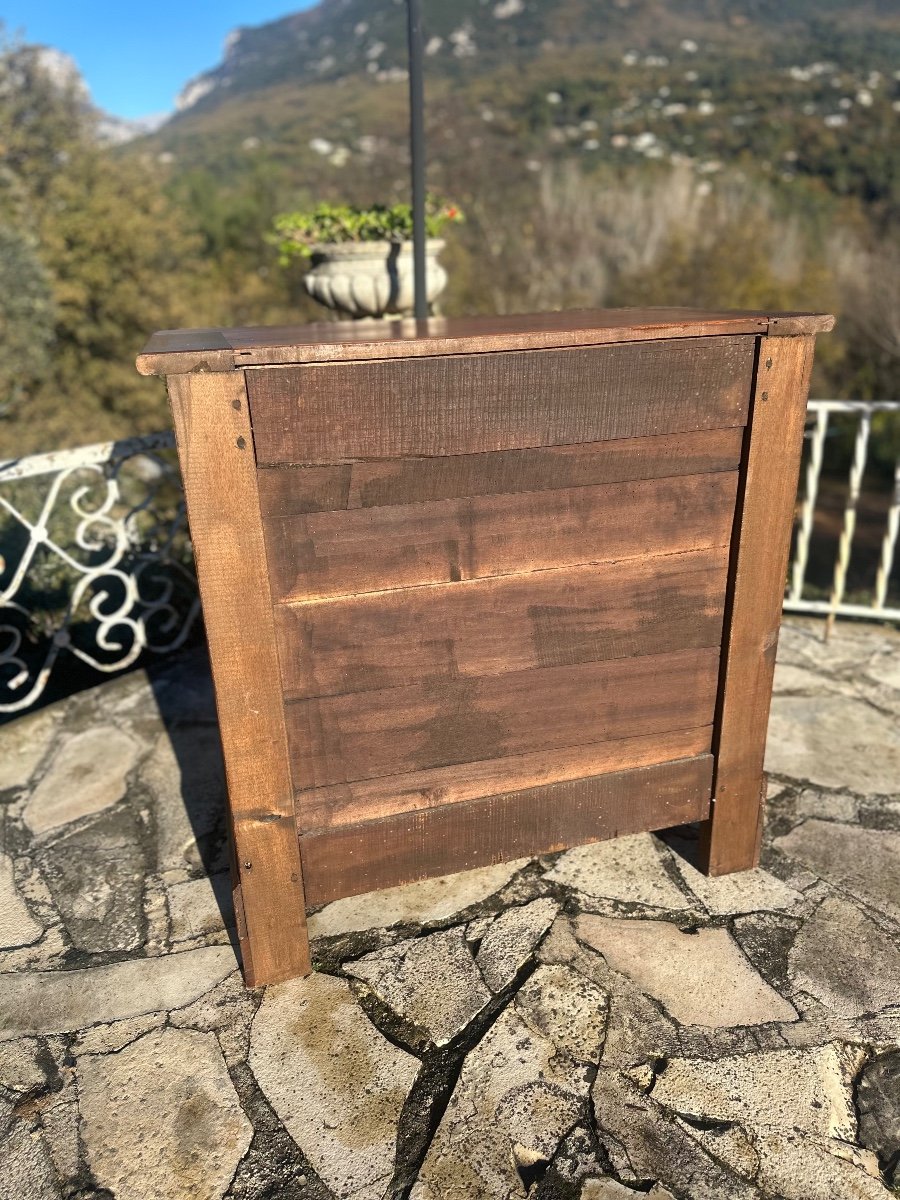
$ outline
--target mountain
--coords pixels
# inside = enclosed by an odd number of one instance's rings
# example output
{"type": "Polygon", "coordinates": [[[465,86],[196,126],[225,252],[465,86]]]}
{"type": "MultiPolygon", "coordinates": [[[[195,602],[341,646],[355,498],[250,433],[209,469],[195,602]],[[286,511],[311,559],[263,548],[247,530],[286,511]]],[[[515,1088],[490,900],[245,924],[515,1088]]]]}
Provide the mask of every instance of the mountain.
{"type": "MultiPolygon", "coordinates": [[[[791,43],[799,46],[815,37],[833,40],[870,34],[874,42],[880,33],[898,31],[896,4],[887,1],[857,4],[830,0],[743,0],[690,0],[677,6],[649,0],[427,0],[424,19],[430,72],[457,79],[547,55],[578,51],[589,45],[600,57],[629,50],[664,56],[684,40],[706,45],[710,50],[737,52],[752,39],[757,48],[782,57],[791,43]]],[[[325,0],[316,7],[258,27],[235,29],[226,40],[224,62],[190,82],[182,93],[179,109],[210,108],[235,96],[291,83],[308,85],[366,74],[382,82],[406,70],[405,4],[396,0],[325,0]]]]}
{"type": "Polygon", "coordinates": [[[169,114],[160,114],[137,119],[127,119],[110,114],[99,108],[93,103],[89,89],[78,65],[72,56],[54,47],[37,45],[35,52],[40,67],[52,85],[61,92],[72,97],[74,102],[80,106],[91,125],[98,141],[111,145],[119,145],[153,132],[167,120],[169,114]]]}
{"type": "MultiPolygon", "coordinates": [[[[874,209],[893,211],[899,199],[894,145],[900,90],[900,12],[893,0],[691,0],[675,5],[656,0],[424,0],[429,184],[463,203],[477,202],[487,186],[530,187],[529,178],[562,159],[576,159],[587,169],[653,162],[690,162],[707,175],[735,165],[777,180],[811,180],[830,194],[855,197],[874,209]]],[[[406,26],[403,0],[323,0],[315,7],[258,27],[236,29],[228,38],[222,63],[186,84],[176,114],[151,138],[137,142],[142,153],[155,154],[179,177],[202,170],[229,187],[265,174],[267,191],[282,205],[324,197],[370,202],[405,195],[407,168],[406,26]]]]}

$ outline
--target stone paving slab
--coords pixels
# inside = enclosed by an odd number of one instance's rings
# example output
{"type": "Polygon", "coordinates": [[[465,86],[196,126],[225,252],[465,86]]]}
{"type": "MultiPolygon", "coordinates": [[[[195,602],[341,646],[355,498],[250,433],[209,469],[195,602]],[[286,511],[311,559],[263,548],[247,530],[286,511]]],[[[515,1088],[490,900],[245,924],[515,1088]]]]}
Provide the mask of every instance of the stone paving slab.
{"type": "Polygon", "coordinates": [[[828,645],[815,621],[789,621],[781,638],[769,748],[769,814],[760,869],[710,880],[690,866],[691,830],[635,837],[338,901],[310,915],[316,974],[263,990],[245,990],[237,968],[215,715],[205,658],[197,651],[81,694],[0,730],[0,1200],[551,1200],[880,1200],[900,1193],[900,638],[873,625],[839,625],[828,645]]]}

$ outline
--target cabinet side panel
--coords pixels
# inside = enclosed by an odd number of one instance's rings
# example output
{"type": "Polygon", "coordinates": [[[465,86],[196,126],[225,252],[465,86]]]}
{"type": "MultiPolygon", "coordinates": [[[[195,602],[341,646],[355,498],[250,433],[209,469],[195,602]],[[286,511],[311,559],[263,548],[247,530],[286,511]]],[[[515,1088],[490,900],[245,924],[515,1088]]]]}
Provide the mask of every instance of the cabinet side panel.
{"type": "Polygon", "coordinates": [[[293,700],[484,676],[691,648],[714,647],[720,644],[729,547],[723,547],[476,580],[274,606],[285,699],[293,700]]]}
{"type": "Polygon", "coordinates": [[[736,427],[529,449],[427,457],[392,458],[314,466],[285,465],[260,469],[259,476],[260,499],[264,521],[295,517],[314,512],[422,503],[467,496],[548,490],[739,469],[741,461],[743,427],[736,427]]]}
{"type": "Polygon", "coordinates": [[[711,723],[717,694],[718,647],[480,677],[306,700],[285,705],[294,784],[316,787],[450,766],[532,752],[561,749],[625,737],[687,729],[711,723]]]}
{"type": "Polygon", "coordinates": [[[554,490],[527,491],[269,519],[265,527],[275,600],[304,601],[436,584],[456,584],[476,579],[718,547],[730,541],[738,472],[714,472],[554,490]]]}
{"type": "Polygon", "coordinates": [[[753,338],[725,336],[558,350],[508,352],[345,364],[335,363],[253,370],[247,373],[259,463],[331,464],[372,458],[466,454],[738,426],[745,424],[753,357],[753,338]]]}
{"type": "Polygon", "coordinates": [[[569,846],[699,820],[708,813],[712,759],[706,755],[542,787],[301,835],[310,903],[316,903],[510,859],[553,852],[569,846]]]}

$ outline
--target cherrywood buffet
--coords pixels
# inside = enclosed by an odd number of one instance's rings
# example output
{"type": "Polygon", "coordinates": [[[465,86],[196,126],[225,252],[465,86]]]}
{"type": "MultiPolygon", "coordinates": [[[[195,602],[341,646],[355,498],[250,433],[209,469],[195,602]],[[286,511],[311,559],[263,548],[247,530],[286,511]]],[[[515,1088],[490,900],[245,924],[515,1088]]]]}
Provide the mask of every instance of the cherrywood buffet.
{"type": "Polygon", "coordinates": [[[559,313],[491,319],[369,322],[274,329],[215,329],[156,333],[137,362],[140,372],[167,376],[208,636],[227,776],[238,926],[248,984],[269,983],[309,971],[306,907],[403,882],[631,833],[702,821],[704,866],[714,875],[750,867],[757,862],[762,810],[763,752],[814,340],[833,320],[812,314],[715,313],[659,309],[559,313]]]}

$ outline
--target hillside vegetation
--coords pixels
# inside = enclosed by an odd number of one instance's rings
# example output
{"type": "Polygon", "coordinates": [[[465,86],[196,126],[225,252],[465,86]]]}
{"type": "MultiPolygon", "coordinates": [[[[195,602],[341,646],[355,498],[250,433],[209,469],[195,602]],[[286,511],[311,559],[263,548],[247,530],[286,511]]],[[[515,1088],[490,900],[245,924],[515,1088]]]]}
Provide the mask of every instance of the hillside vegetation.
{"type": "MultiPolygon", "coordinates": [[[[893,3],[695,0],[676,6],[643,0],[426,0],[428,184],[463,207],[467,223],[452,230],[444,256],[452,279],[442,305],[446,313],[527,310],[578,305],[663,304],[826,308],[839,313],[839,330],[821,343],[815,393],[889,399],[896,393],[900,332],[900,149],[900,17],[893,3]]],[[[23,282],[14,305],[4,285],[0,311],[17,370],[0,376],[3,439],[9,453],[160,427],[168,422],[161,388],[133,373],[132,359],[148,331],[178,324],[262,323],[311,318],[299,268],[280,270],[267,235],[276,212],[326,200],[368,203],[406,198],[408,172],[404,8],[394,0],[326,0],[315,8],[232,36],[222,64],[185,87],[182,110],[155,134],[113,149],[99,144],[91,111],[41,71],[40,56],[26,46],[9,48],[0,63],[0,197],[0,271],[23,282]]]]}

